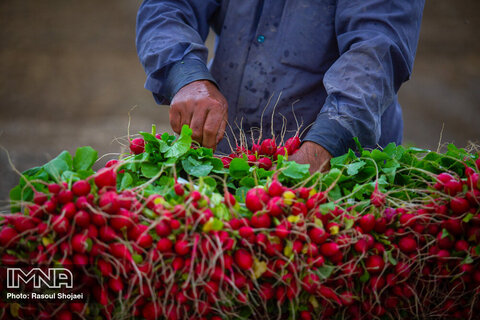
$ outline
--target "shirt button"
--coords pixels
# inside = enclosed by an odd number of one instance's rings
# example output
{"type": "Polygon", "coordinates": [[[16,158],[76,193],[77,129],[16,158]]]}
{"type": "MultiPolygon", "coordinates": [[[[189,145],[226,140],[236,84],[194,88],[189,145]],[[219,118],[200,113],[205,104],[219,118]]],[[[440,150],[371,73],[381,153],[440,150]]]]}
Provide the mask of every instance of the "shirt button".
{"type": "Polygon", "coordinates": [[[265,41],[265,36],[263,35],[259,35],[257,38],[257,42],[262,43],[265,41]]]}

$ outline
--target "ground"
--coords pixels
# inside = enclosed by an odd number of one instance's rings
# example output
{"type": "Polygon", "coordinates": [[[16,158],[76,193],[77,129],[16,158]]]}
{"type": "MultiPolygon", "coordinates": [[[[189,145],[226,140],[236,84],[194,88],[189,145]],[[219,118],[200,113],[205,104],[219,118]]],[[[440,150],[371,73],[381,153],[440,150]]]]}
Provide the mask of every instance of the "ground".
{"type": "MultiPolygon", "coordinates": [[[[26,1],[2,0],[0,6],[0,144],[5,149],[0,151],[0,209],[6,202],[9,190],[19,179],[9,164],[8,155],[17,170],[21,171],[44,163],[65,149],[72,152],[79,146],[90,145],[103,154],[121,152],[128,132],[127,127],[130,122],[130,132],[149,131],[152,124],[156,124],[159,131],[169,130],[168,119],[168,107],[155,105],[150,93],[143,88],[145,76],[136,56],[134,40],[135,17],[140,0],[74,1],[57,0],[41,1],[26,1]]],[[[399,94],[404,110],[406,143],[428,148],[436,149],[439,142],[453,142],[459,146],[467,146],[470,141],[480,141],[480,40],[480,3],[476,0],[433,0],[426,3],[418,50],[412,77],[401,89],[399,94]]]]}

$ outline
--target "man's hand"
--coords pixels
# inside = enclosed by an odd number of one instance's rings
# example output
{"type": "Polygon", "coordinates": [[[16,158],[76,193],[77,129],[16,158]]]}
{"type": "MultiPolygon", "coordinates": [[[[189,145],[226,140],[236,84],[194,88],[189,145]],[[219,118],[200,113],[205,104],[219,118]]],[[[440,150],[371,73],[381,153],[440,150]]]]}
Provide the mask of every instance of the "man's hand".
{"type": "Polygon", "coordinates": [[[186,85],[180,89],[174,97],[171,103],[170,114],[170,123],[174,132],[180,133],[182,127],[185,123],[190,126],[193,132],[192,137],[195,141],[199,142],[202,146],[215,149],[217,145],[224,136],[228,115],[228,105],[225,98],[213,83],[207,80],[199,80],[186,85]]]}
{"type": "Polygon", "coordinates": [[[330,160],[332,157],[328,151],[318,144],[310,141],[305,141],[301,146],[296,153],[288,157],[288,161],[296,161],[297,163],[306,164],[306,163],[310,164],[310,173],[312,174],[317,171],[326,171],[330,169],[330,160]]]}

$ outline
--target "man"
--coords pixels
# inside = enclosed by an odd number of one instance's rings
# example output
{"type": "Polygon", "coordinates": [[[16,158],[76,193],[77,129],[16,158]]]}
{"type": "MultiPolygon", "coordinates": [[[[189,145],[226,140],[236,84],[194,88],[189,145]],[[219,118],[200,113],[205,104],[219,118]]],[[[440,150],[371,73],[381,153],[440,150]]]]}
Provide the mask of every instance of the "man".
{"type": "Polygon", "coordinates": [[[401,109],[396,96],[400,85],[410,77],[417,45],[424,0],[241,0],[145,0],[139,10],[137,20],[137,48],[140,59],[147,73],[146,88],[152,91],[157,103],[171,103],[170,122],[173,130],[178,133],[183,123],[192,126],[194,139],[204,145],[225,152],[229,152],[229,143],[241,129],[257,138],[259,133],[255,129],[262,128],[262,138],[270,137],[273,120],[273,133],[277,141],[285,132],[285,138],[294,135],[302,124],[302,144],[298,152],[289,158],[301,163],[310,163],[312,171],[318,170],[333,156],[341,155],[354,146],[353,137],[358,137],[361,144],[367,147],[384,146],[390,142],[401,143],[403,126],[401,109]],[[204,44],[210,26],[217,34],[215,56],[210,68],[206,66],[207,50],[204,44]],[[227,131],[229,139],[223,139],[228,122],[233,129],[227,131]]]}

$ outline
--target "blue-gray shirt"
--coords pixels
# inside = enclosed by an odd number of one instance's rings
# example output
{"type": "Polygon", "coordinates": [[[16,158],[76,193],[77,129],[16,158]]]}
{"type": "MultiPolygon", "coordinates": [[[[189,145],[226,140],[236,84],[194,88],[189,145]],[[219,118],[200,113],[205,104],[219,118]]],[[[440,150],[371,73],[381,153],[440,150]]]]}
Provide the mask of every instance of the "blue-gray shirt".
{"type": "MultiPolygon", "coordinates": [[[[226,129],[230,140],[240,127],[250,136],[249,130],[263,129],[262,139],[270,136],[272,119],[276,138],[292,136],[301,125],[303,140],[319,143],[335,156],[343,154],[350,147],[354,148],[353,137],[358,137],[362,145],[373,147],[391,142],[401,143],[403,129],[402,114],[397,95],[400,85],[410,77],[418,40],[424,0],[162,0],[145,0],[140,7],[137,19],[137,51],[147,75],[145,87],[152,92],[158,103],[168,103],[181,87],[195,80],[207,79],[216,83],[229,102],[228,119],[233,130],[226,129]],[[207,50],[204,43],[211,26],[217,35],[215,56],[210,68],[206,68],[207,50]]],[[[228,148],[227,139],[223,139],[217,149],[225,152],[228,148]]]]}

